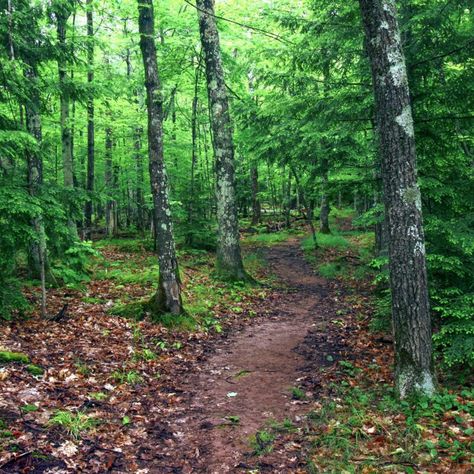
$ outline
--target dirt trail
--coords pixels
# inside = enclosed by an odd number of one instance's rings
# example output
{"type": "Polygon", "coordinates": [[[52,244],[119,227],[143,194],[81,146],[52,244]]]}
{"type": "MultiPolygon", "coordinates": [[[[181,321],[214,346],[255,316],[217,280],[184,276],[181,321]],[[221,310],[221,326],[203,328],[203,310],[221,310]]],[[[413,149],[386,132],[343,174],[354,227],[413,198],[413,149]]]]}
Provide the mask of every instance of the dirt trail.
{"type": "MultiPolygon", "coordinates": [[[[272,271],[289,289],[277,306],[271,308],[272,317],[248,327],[218,344],[213,354],[198,368],[199,374],[192,374],[181,388],[189,397],[191,405],[176,422],[173,431],[178,434],[188,468],[181,472],[209,473],[246,472],[251,466],[246,458],[251,450],[249,446],[249,437],[262,427],[266,420],[280,420],[297,416],[302,409],[301,404],[292,400],[291,388],[295,386],[304,369],[305,358],[296,351],[303,343],[310,328],[325,324],[325,316],[321,310],[323,300],[327,298],[326,282],[315,275],[311,267],[305,260],[297,240],[293,240],[284,244],[265,250],[265,257],[272,271]]],[[[284,469],[273,472],[293,472],[284,469]]]]}

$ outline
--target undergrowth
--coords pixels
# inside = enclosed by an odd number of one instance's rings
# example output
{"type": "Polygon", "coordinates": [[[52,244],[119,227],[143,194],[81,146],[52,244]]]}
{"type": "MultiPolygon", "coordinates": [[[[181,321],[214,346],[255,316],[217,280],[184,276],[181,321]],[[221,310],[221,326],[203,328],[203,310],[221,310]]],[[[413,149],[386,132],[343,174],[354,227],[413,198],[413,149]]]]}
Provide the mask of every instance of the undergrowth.
{"type": "Polygon", "coordinates": [[[348,383],[332,387],[336,395],[324,401],[319,408],[309,413],[308,418],[307,436],[313,441],[309,462],[310,472],[378,472],[382,469],[386,472],[395,472],[414,473],[429,466],[434,469],[441,468],[445,461],[457,463],[474,462],[474,449],[472,421],[474,413],[473,391],[465,390],[458,395],[443,391],[431,399],[421,398],[404,401],[397,400],[390,385],[383,385],[376,387],[351,387],[348,383]]]}

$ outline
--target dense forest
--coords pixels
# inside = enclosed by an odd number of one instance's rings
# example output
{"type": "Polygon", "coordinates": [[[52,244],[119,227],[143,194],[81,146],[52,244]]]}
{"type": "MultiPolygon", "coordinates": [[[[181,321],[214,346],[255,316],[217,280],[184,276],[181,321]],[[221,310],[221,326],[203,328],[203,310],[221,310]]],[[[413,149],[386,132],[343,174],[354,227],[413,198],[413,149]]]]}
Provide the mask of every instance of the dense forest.
{"type": "Polygon", "coordinates": [[[470,0],[261,0],[49,0],[0,0],[0,457],[0,472],[289,472],[470,472],[474,458],[472,372],[474,361],[474,9],[470,0]]]}

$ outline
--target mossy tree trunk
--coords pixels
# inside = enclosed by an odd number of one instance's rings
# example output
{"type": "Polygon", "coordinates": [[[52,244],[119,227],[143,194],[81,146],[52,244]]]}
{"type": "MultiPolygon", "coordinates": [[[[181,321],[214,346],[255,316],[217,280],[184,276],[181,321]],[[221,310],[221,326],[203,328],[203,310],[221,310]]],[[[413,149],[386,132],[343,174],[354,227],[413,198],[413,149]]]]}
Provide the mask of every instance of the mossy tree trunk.
{"type": "Polygon", "coordinates": [[[395,377],[397,391],[401,399],[417,392],[430,395],[435,391],[435,380],[433,369],[431,327],[428,293],[424,236],[422,219],[421,198],[417,182],[415,139],[406,68],[394,0],[359,0],[366,36],[366,46],[372,70],[376,110],[377,130],[379,138],[384,196],[389,237],[390,281],[392,297],[392,309],[395,346],[395,377]]]}
{"type": "Polygon", "coordinates": [[[218,273],[224,278],[232,280],[243,280],[248,278],[243,266],[241,255],[239,229],[235,191],[235,174],[234,149],[228,97],[225,82],[220,47],[219,37],[214,14],[214,0],[195,0],[198,12],[201,43],[205,61],[208,93],[215,159],[216,163],[216,184],[218,235],[217,264],[218,273]]]}
{"type": "Polygon", "coordinates": [[[168,189],[163,147],[163,100],[158,71],[155,37],[153,0],[138,0],[140,44],[143,59],[147,97],[148,121],[148,144],[151,190],[154,203],[154,217],[159,268],[159,276],[158,289],[150,307],[155,313],[168,312],[176,315],[183,312],[178,264],[172,228],[171,212],[168,195],[168,189]]]}

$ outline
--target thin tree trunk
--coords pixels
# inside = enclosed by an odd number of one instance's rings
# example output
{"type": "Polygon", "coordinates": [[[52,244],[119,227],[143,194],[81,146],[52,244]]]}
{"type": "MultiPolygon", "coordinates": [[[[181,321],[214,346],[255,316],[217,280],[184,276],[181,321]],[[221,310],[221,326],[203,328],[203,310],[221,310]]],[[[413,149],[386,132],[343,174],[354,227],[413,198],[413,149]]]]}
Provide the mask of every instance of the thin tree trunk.
{"type": "Polygon", "coordinates": [[[200,55],[195,69],[194,92],[192,107],[191,127],[192,141],[191,173],[188,201],[188,214],[187,218],[188,230],[186,237],[186,244],[191,247],[193,243],[193,224],[194,212],[193,203],[195,192],[195,173],[198,156],[198,142],[197,144],[198,130],[198,99],[201,59],[201,55],[200,55]]]}
{"type": "Polygon", "coordinates": [[[140,126],[135,129],[135,141],[134,145],[135,151],[136,175],[136,190],[135,188],[137,211],[137,220],[136,225],[141,234],[143,234],[145,227],[145,212],[144,189],[144,174],[143,159],[141,150],[142,146],[142,137],[143,130],[140,126]]]}
{"type": "Polygon", "coordinates": [[[256,163],[253,163],[250,170],[251,180],[252,205],[252,225],[258,225],[261,221],[261,206],[260,201],[258,196],[259,190],[258,173],[258,169],[256,163]]]}
{"type": "Polygon", "coordinates": [[[92,194],[94,190],[95,160],[95,150],[94,105],[94,93],[93,89],[94,77],[94,39],[93,16],[93,7],[92,0],[86,0],[87,10],[86,16],[87,18],[87,67],[88,65],[87,80],[89,89],[88,93],[87,106],[87,169],[86,189],[88,193],[88,197],[85,208],[85,228],[84,237],[91,240],[92,232],[92,215],[93,211],[92,194]]]}
{"type": "Polygon", "coordinates": [[[415,140],[405,61],[401,43],[394,0],[359,0],[366,34],[366,46],[371,64],[376,108],[377,130],[379,136],[385,204],[389,236],[390,279],[392,296],[392,310],[395,347],[395,376],[397,393],[403,398],[417,392],[430,395],[435,392],[435,379],[433,369],[431,327],[429,306],[421,199],[417,182],[415,140]]]}
{"type": "Polygon", "coordinates": [[[298,175],[294,167],[290,165],[291,172],[295,178],[296,183],[297,187],[297,191],[300,195],[304,206],[306,209],[305,217],[311,232],[313,242],[315,247],[317,247],[317,236],[313,221],[313,210],[314,202],[306,200],[306,195],[298,175]]]}
{"type": "Polygon", "coordinates": [[[158,290],[154,298],[152,307],[155,312],[169,312],[176,315],[182,313],[183,309],[182,305],[179,272],[172,229],[171,213],[168,195],[167,179],[164,160],[163,147],[163,100],[161,86],[159,79],[156,53],[153,4],[153,0],[138,0],[140,43],[145,73],[145,82],[147,93],[148,123],[148,141],[151,189],[154,201],[155,229],[160,274],[159,275],[158,290]]]}
{"type": "Polygon", "coordinates": [[[115,216],[116,210],[116,202],[113,196],[116,190],[115,187],[115,180],[113,174],[113,146],[112,129],[107,126],[105,133],[106,133],[105,144],[105,181],[106,191],[109,196],[107,199],[105,211],[106,227],[106,234],[108,238],[115,236],[117,233],[117,224],[115,216]]]}
{"type": "MultiPolygon", "coordinates": [[[[43,166],[40,148],[42,140],[42,132],[40,112],[40,99],[38,87],[38,77],[37,66],[34,64],[27,64],[27,68],[25,74],[30,84],[30,94],[25,106],[27,130],[35,139],[37,143],[38,149],[34,150],[28,150],[27,155],[28,187],[31,196],[38,196],[43,182],[43,166]]],[[[41,284],[41,311],[42,317],[46,316],[46,264],[47,256],[46,237],[42,215],[39,215],[32,220],[32,225],[36,238],[31,247],[31,254],[33,263],[35,276],[39,276],[41,284]]]]}
{"type": "Polygon", "coordinates": [[[322,187],[321,199],[320,216],[320,232],[323,234],[330,234],[329,219],[330,208],[327,196],[328,180],[328,158],[323,158],[321,165],[322,187]]]}
{"type": "MultiPolygon", "coordinates": [[[[57,8],[56,12],[57,26],[57,35],[59,46],[58,68],[60,92],[60,116],[61,132],[62,154],[63,170],[64,188],[69,189],[74,189],[74,179],[72,145],[72,134],[70,122],[70,97],[68,79],[67,73],[68,57],[66,38],[66,31],[67,21],[72,12],[70,8],[70,4],[66,2],[57,8]]],[[[77,237],[77,227],[69,212],[68,222],[68,226],[73,236],[77,237]]]]}
{"type": "Polygon", "coordinates": [[[221,56],[219,37],[214,14],[214,0],[196,0],[198,11],[201,42],[205,60],[208,92],[216,167],[217,180],[216,185],[218,232],[217,270],[221,277],[233,280],[243,280],[248,278],[243,266],[241,255],[239,230],[235,191],[235,170],[234,149],[228,99],[221,56]]]}

